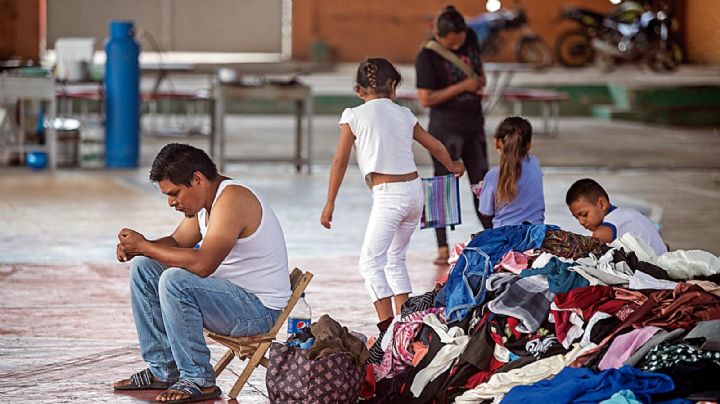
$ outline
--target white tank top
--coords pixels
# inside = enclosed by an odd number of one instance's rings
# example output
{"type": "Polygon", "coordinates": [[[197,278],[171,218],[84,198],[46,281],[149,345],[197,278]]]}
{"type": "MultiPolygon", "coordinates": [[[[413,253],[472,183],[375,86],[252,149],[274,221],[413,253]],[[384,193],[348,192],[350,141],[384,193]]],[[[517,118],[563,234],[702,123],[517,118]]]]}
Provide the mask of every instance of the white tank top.
{"type": "Polygon", "coordinates": [[[613,229],[613,240],[622,237],[623,234],[630,233],[646,241],[655,251],[658,256],[668,251],[666,246],[660,235],[654,222],[646,216],[634,209],[618,207],[612,207],[608,214],[606,214],[603,224],[613,229]]]}
{"type": "Polygon", "coordinates": [[[385,174],[405,174],[417,171],[412,150],[414,127],[418,120],[409,109],[399,105],[386,97],[370,100],[355,108],[347,108],[343,111],[339,124],[349,124],[355,139],[355,144],[357,162],[364,179],[368,181],[368,174],[375,172],[385,174]]]}
{"type": "MultiPolygon", "coordinates": [[[[253,234],[245,238],[237,239],[232,249],[217,269],[211,276],[227,279],[247,291],[257,296],[264,306],[272,309],[281,310],[287,305],[291,292],[288,267],[287,251],[283,233],[277,217],[261,195],[253,189],[235,180],[225,180],[220,183],[213,201],[213,205],[227,186],[241,186],[251,191],[260,203],[262,212],[260,224],[253,234]]],[[[198,218],[201,234],[204,240],[207,233],[207,211],[203,209],[198,213],[198,218]]]]}

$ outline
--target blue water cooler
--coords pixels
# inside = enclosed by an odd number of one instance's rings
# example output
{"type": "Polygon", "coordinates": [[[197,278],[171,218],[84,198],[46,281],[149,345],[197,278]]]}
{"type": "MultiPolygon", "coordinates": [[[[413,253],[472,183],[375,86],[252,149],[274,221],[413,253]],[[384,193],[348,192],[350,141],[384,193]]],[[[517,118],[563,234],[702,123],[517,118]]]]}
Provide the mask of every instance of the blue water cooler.
{"type": "Polygon", "coordinates": [[[121,21],[117,20],[110,23],[110,35],[105,44],[106,57],[105,76],[105,159],[107,168],[132,168],[138,166],[139,154],[140,126],[140,71],[139,60],[140,46],[134,38],[134,29],[132,21],[121,21]]]}

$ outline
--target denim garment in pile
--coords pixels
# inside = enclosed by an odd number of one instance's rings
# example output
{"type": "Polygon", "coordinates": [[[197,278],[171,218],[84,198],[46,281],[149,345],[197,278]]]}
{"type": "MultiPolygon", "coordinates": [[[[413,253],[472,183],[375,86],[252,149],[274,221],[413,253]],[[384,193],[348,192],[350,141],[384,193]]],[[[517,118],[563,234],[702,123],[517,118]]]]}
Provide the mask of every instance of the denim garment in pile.
{"type": "Polygon", "coordinates": [[[558,229],[557,226],[541,224],[522,224],[524,225],[506,226],[484,230],[471,240],[461,254],[450,274],[444,288],[439,292],[435,302],[436,307],[446,306],[446,316],[448,323],[464,319],[472,308],[476,307],[483,303],[486,294],[485,281],[492,272],[494,267],[508,251],[523,251],[541,247],[543,242],[546,230],[558,229]]]}

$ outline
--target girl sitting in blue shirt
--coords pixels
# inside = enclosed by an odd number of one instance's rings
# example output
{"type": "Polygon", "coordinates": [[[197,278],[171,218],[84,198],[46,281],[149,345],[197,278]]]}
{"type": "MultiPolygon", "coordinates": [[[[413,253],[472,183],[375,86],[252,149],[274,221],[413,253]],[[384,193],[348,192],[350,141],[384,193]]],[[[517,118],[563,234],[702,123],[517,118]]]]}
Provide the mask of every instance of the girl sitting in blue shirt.
{"type": "Polygon", "coordinates": [[[485,176],[479,198],[479,212],[492,220],[493,227],[509,225],[517,225],[525,223],[538,224],[543,223],[545,210],[542,173],[539,160],[534,156],[528,154],[531,147],[532,127],[526,119],[519,117],[508,117],[501,122],[495,133],[495,145],[500,157],[499,167],[492,168],[485,176]]]}

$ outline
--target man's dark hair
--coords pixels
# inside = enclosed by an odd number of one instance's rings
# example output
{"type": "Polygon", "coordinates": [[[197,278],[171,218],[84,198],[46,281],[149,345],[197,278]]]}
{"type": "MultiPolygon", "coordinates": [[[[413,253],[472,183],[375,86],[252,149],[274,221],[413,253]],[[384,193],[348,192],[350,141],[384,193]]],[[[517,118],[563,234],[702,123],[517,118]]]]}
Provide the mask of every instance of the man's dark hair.
{"type": "Polygon", "coordinates": [[[592,179],[588,178],[577,180],[568,190],[566,196],[566,204],[568,205],[582,198],[586,199],[592,203],[596,203],[600,197],[604,197],[610,203],[610,199],[607,193],[601,185],[592,179]]]}
{"type": "Polygon", "coordinates": [[[209,180],[214,180],[218,175],[216,165],[204,151],[187,144],[172,143],[164,146],[155,158],[152,165],[149,176],[150,180],[156,183],[166,179],[177,185],[184,185],[190,187],[192,178],[196,171],[201,173],[209,180]]]}
{"type": "Polygon", "coordinates": [[[444,37],[450,33],[459,33],[464,32],[468,29],[463,15],[452,5],[447,5],[439,15],[436,21],[436,32],[439,37],[444,37]]]}

